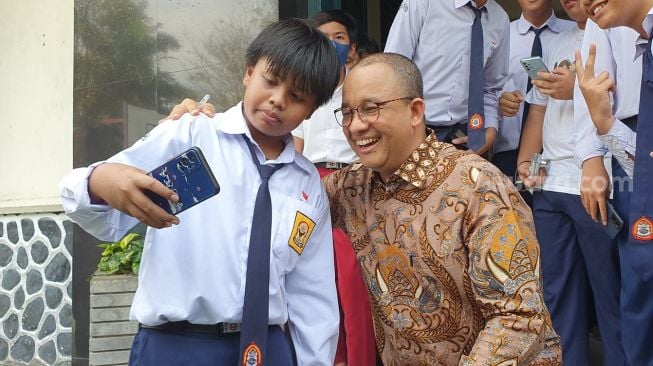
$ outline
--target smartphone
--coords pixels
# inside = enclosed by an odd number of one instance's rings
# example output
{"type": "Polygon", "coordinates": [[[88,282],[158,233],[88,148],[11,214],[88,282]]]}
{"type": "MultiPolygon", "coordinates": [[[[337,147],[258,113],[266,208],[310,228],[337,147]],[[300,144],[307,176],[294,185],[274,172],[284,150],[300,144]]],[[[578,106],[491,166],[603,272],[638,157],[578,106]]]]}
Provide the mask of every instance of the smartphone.
{"type": "Polygon", "coordinates": [[[607,225],[603,225],[602,220],[600,216],[600,211],[598,214],[598,218],[600,226],[602,227],[608,236],[612,239],[616,238],[616,237],[621,230],[624,224],[623,220],[621,218],[616,211],[611,203],[607,201],[608,221],[607,225]]]}
{"type": "Polygon", "coordinates": [[[175,192],[179,197],[179,201],[175,204],[160,196],[150,191],[145,192],[148,197],[156,204],[169,213],[174,215],[178,214],[219,193],[220,187],[211,170],[201,150],[197,147],[193,147],[182,153],[148,173],[152,177],[158,180],[167,187],[175,192]]]}
{"type": "Polygon", "coordinates": [[[522,66],[532,80],[538,79],[537,73],[541,71],[546,72],[550,72],[546,66],[542,58],[538,56],[534,57],[530,57],[519,60],[522,66]]]}

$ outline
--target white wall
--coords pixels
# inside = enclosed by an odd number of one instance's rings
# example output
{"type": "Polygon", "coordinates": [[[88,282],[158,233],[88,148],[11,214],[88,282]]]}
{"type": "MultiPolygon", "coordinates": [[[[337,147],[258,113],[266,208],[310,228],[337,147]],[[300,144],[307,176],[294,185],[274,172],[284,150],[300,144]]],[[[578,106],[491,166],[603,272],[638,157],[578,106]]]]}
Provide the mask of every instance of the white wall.
{"type": "Polygon", "coordinates": [[[0,29],[0,150],[0,213],[41,212],[52,212],[61,211],[57,188],[58,180],[72,168],[73,60],[74,0],[1,0],[0,7],[3,23],[0,29]]]}

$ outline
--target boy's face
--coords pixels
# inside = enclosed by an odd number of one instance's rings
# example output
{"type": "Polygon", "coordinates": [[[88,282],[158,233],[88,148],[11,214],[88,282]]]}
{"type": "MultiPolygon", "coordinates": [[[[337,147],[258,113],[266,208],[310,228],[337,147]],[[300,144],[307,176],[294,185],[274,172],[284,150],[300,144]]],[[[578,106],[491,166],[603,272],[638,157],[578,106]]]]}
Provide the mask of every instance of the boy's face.
{"type": "MultiPolygon", "coordinates": [[[[421,135],[416,134],[417,129],[425,130],[420,115],[411,108],[410,100],[397,100],[381,106],[376,121],[368,122],[360,120],[360,114],[355,111],[350,125],[342,129],[350,145],[365,166],[380,173],[382,177],[386,178],[393,174],[410,155],[413,149],[420,142],[414,143],[421,135]]],[[[408,97],[402,89],[398,79],[390,67],[381,63],[355,67],[351,70],[344,82],[342,108],[360,108],[369,103],[379,103],[398,98],[408,97]]]]}
{"type": "Polygon", "coordinates": [[[282,80],[268,72],[268,62],[266,58],[262,58],[254,65],[247,68],[243,81],[245,88],[243,103],[243,112],[254,138],[260,143],[257,138],[276,137],[286,135],[294,129],[305,119],[309,117],[315,109],[316,97],[294,87],[291,80],[282,80]]]}
{"type": "Polygon", "coordinates": [[[559,0],[562,6],[569,17],[571,19],[577,22],[585,22],[587,19],[587,15],[583,10],[581,6],[580,0],[559,0]]]}
{"type": "Polygon", "coordinates": [[[351,42],[347,28],[343,25],[337,22],[328,22],[317,27],[329,40],[337,42],[349,46],[349,51],[347,59],[348,62],[354,57],[356,49],[356,45],[351,42]]]}
{"type": "Polygon", "coordinates": [[[582,8],[586,16],[599,25],[603,29],[620,26],[628,26],[632,28],[641,26],[641,24],[636,24],[639,17],[639,12],[649,10],[647,9],[642,9],[646,6],[647,0],[580,0],[582,3],[582,8]]]}
{"type": "Polygon", "coordinates": [[[536,16],[545,15],[549,16],[552,12],[552,0],[518,0],[519,5],[523,13],[529,15],[536,16]]]}

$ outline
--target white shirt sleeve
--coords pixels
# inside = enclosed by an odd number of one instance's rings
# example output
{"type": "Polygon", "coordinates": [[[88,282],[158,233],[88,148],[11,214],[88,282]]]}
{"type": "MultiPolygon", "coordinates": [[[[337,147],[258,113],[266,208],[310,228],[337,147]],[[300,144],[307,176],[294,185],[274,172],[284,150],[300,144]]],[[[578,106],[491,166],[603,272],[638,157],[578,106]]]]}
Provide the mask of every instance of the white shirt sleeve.
{"type": "MultiPolygon", "coordinates": [[[[577,83],[574,84],[574,118],[575,158],[576,164],[581,168],[584,161],[593,157],[606,155],[607,150],[603,144],[598,138],[596,133],[596,129],[591,119],[587,105],[577,83]]],[[[594,23],[588,20],[585,31],[581,51],[583,62],[587,61],[587,56],[589,52],[589,48],[592,43],[597,45],[597,56],[595,66],[595,70],[597,74],[604,70],[608,72],[612,78],[615,74],[615,67],[612,58],[612,51],[607,34],[594,23]]]]}
{"type": "Polygon", "coordinates": [[[322,186],[322,191],[324,199],[320,204],[320,210],[314,231],[306,248],[298,259],[294,269],[286,277],[285,287],[288,300],[288,314],[290,321],[290,328],[299,365],[314,365],[333,366],[338,339],[340,315],[334,283],[335,279],[332,230],[330,212],[326,194],[322,186]]]}
{"type": "Polygon", "coordinates": [[[618,163],[622,166],[627,175],[632,178],[634,167],[634,161],[630,156],[635,156],[636,140],[636,132],[633,131],[619,120],[615,120],[613,125],[607,134],[597,136],[608,149],[616,159],[618,163]]]}
{"type": "Polygon", "coordinates": [[[384,52],[401,54],[412,60],[416,49],[419,42],[421,30],[428,10],[430,0],[404,0],[399,8],[389,31],[384,52]]]}
{"type": "Polygon", "coordinates": [[[493,52],[491,57],[485,66],[484,108],[485,116],[485,126],[494,128],[498,130],[499,112],[498,106],[500,97],[504,86],[508,78],[510,59],[510,23],[506,20],[502,39],[493,52]]]}

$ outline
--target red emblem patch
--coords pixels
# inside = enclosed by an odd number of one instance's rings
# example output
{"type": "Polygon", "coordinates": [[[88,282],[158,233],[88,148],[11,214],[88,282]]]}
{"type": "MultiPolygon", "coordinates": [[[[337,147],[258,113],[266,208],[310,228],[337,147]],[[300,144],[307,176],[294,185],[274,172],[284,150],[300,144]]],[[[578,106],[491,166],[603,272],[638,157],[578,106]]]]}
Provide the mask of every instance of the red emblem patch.
{"type": "Polygon", "coordinates": [[[252,342],[246,349],[243,355],[242,366],[262,366],[262,354],[260,349],[256,343],[252,342]]]}
{"type": "Polygon", "coordinates": [[[637,220],[633,224],[631,229],[631,233],[634,239],[642,241],[648,241],[653,239],[653,222],[646,217],[642,217],[637,220]]]}
{"type": "Polygon", "coordinates": [[[484,124],[484,118],[478,113],[476,113],[470,117],[468,127],[469,129],[476,130],[483,128],[484,124]]]}

